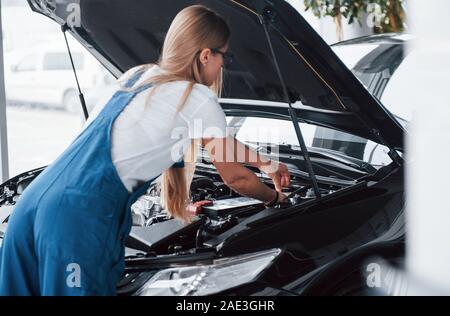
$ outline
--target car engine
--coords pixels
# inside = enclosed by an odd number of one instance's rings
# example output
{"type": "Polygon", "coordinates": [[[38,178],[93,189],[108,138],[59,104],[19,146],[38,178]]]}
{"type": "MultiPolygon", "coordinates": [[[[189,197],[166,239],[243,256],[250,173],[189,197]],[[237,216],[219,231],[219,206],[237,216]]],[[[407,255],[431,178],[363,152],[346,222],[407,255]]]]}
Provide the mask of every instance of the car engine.
{"type": "MultiPolygon", "coordinates": [[[[218,181],[214,181],[207,177],[201,176],[195,176],[192,181],[190,189],[191,203],[188,209],[193,216],[198,215],[204,215],[212,219],[219,220],[247,209],[251,208],[256,211],[264,208],[263,202],[257,200],[241,196],[233,191],[222,182],[218,181]]],[[[156,182],[151,187],[146,194],[142,196],[132,205],[131,209],[133,217],[133,226],[150,226],[155,223],[157,223],[171,219],[169,212],[162,207],[160,183],[156,182]]]]}

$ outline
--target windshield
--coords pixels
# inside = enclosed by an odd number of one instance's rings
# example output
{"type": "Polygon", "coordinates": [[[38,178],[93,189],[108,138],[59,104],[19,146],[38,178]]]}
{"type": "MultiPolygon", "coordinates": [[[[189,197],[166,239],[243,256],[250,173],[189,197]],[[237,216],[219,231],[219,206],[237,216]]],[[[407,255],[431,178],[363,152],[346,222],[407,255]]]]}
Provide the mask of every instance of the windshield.
{"type": "MultiPolygon", "coordinates": [[[[393,162],[388,155],[389,149],[384,146],[354,135],[326,128],[304,123],[300,123],[300,127],[307,147],[312,149],[316,148],[342,154],[348,157],[356,158],[370,164],[375,167],[380,167],[393,162]]],[[[248,117],[227,117],[228,126],[230,133],[240,141],[245,143],[260,144],[275,144],[290,145],[296,148],[300,151],[298,142],[294,127],[291,121],[270,118],[248,117]]]]}

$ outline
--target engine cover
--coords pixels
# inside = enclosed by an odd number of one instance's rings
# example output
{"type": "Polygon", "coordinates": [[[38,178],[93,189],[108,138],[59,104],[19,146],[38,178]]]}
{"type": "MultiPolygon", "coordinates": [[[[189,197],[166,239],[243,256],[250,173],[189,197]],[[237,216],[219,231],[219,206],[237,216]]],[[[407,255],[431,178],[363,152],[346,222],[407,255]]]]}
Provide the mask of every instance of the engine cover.
{"type": "Polygon", "coordinates": [[[250,207],[254,210],[255,209],[264,209],[264,204],[260,201],[252,198],[246,197],[234,197],[236,198],[231,198],[216,200],[214,200],[212,205],[203,206],[203,214],[213,219],[224,218],[229,215],[233,215],[237,212],[241,212],[241,211],[250,207]]]}

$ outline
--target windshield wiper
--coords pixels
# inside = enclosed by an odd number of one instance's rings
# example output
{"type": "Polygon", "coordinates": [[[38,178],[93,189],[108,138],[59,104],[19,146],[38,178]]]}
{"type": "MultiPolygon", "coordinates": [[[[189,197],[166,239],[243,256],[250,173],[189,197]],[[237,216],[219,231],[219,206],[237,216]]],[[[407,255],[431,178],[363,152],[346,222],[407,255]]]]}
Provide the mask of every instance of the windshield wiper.
{"type": "Polygon", "coordinates": [[[268,6],[262,5],[260,8],[260,13],[259,18],[264,30],[274,63],[276,70],[278,76],[283,90],[283,94],[285,101],[289,106],[289,110],[288,110],[292,120],[299,144],[307,166],[309,176],[312,182],[312,185],[316,198],[321,198],[321,194],[308,151],[300,128],[295,110],[293,109],[288,93],[284,79],[279,66],[276,54],[274,50],[268,29],[267,25],[272,26],[274,15],[274,11],[268,6]]]}
{"type": "MultiPolygon", "coordinates": [[[[293,148],[293,146],[288,144],[278,144],[266,143],[262,144],[245,141],[243,143],[262,155],[271,157],[273,151],[266,149],[275,146],[278,148],[278,153],[293,155],[301,155],[298,149],[293,148]]],[[[376,172],[376,169],[370,165],[364,162],[360,165],[348,159],[334,156],[331,152],[330,154],[317,151],[312,151],[312,153],[320,158],[334,161],[364,173],[368,174],[376,172]]],[[[315,167],[325,171],[333,175],[338,177],[343,180],[349,180],[354,181],[355,179],[349,176],[343,174],[335,170],[328,168],[322,164],[311,160],[311,164],[315,167]]]]}
{"type": "Polygon", "coordinates": [[[367,173],[373,173],[377,171],[377,169],[371,165],[371,164],[360,159],[345,155],[344,153],[330,149],[317,147],[313,147],[315,148],[310,149],[311,153],[317,156],[323,157],[343,164],[347,166],[358,170],[367,173]]]}
{"type": "MultiPolygon", "coordinates": [[[[351,157],[339,152],[329,149],[317,147],[313,147],[308,149],[310,154],[311,155],[330,160],[337,162],[349,167],[365,173],[372,173],[376,172],[376,168],[374,168],[371,164],[357,158],[351,157]]],[[[284,154],[297,155],[301,155],[301,150],[299,146],[283,143],[265,143],[246,141],[241,141],[246,145],[258,152],[264,154],[270,154],[274,150],[270,149],[276,147],[278,152],[284,154]]],[[[320,164],[315,162],[311,160],[312,165],[322,167],[320,164]]]]}

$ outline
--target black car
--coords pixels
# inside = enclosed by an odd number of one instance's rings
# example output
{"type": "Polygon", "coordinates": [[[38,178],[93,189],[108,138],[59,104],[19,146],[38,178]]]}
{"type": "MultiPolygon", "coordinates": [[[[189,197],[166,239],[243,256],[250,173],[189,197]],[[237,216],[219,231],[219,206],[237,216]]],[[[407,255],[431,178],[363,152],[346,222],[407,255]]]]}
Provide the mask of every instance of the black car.
{"type": "Polygon", "coordinates": [[[382,102],[401,124],[405,127],[412,118],[412,109],[405,97],[410,91],[410,86],[407,81],[414,73],[415,66],[413,59],[416,52],[411,49],[414,38],[412,35],[404,33],[389,33],[362,37],[337,43],[332,45],[332,49],[374,96],[382,102]]]}
{"type": "MultiPolygon", "coordinates": [[[[401,264],[404,251],[404,127],[362,84],[296,10],[283,0],[207,0],[203,1],[171,0],[157,1],[79,0],[80,24],[74,24],[69,6],[71,1],[28,0],[32,9],[53,19],[78,40],[117,78],[132,66],[157,61],[167,28],[175,15],[184,7],[199,3],[214,9],[228,20],[232,31],[230,48],[237,58],[225,74],[225,86],[220,102],[236,137],[265,155],[276,157],[288,165],[292,178],[291,187],[286,190],[290,201],[267,209],[261,202],[240,196],[225,185],[204,151],[199,154],[195,176],[191,186],[192,202],[210,200],[213,205],[205,206],[192,223],[185,225],[171,218],[159,203],[159,187],[157,182],[132,206],[134,226],[127,242],[126,271],[116,290],[119,295],[279,295],[362,294],[369,290],[361,273],[367,258],[377,256],[401,264]],[[281,130],[277,140],[255,141],[251,133],[255,126],[281,130]],[[380,163],[372,163],[369,156],[382,147],[380,163]]],[[[39,168],[13,178],[0,186],[0,220],[4,229],[15,202],[26,187],[44,168],[39,168]]],[[[266,184],[273,186],[269,178],[257,173],[266,184]]]]}

